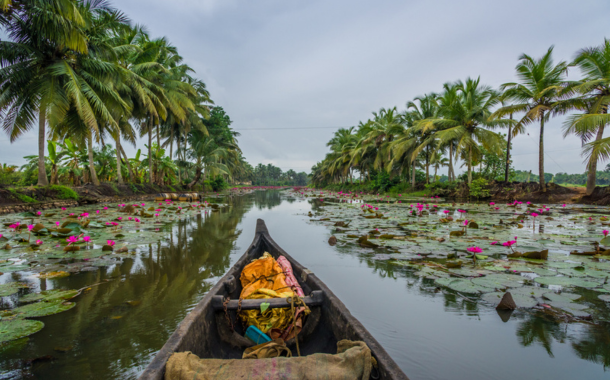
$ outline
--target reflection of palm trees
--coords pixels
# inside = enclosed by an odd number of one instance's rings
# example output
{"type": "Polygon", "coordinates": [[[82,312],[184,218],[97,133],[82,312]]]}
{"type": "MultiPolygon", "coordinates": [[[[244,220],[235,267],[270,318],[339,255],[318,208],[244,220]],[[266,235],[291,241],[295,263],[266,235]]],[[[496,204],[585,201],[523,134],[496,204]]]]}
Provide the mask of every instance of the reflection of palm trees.
{"type": "Polygon", "coordinates": [[[244,214],[260,200],[263,204],[276,202],[273,197],[246,196],[230,199],[228,207],[212,213],[196,215],[176,222],[162,229],[158,238],[168,238],[140,250],[139,255],[98,271],[82,273],[76,276],[47,280],[53,287],[78,288],[96,283],[103,282],[75,299],[77,307],[68,312],[44,318],[46,326],[41,332],[31,337],[32,343],[20,353],[18,357],[38,357],[52,353],[54,347],[71,346],[75,347],[61,356],[61,360],[55,362],[53,371],[34,370],[38,378],[82,378],[95,377],[102,373],[108,378],[133,378],[150,360],[151,355],[161,348],[178,324],[190,310],[213,285],[208,279],[221,277],[231,265],[230,254],[241,231],[236,228],[244,214]]]}
{"type": "Polygon", "coordinates": [[[280,205],[282,201],[281,195],[279,191],[254,191],[254,198],[257,205],[260,210],[265,209],[271,209],[280,205]]]}
{"type": "Polygon", "coordinates": [[[538,315],[532,315],[527,317],[519,326],[516,333],[520,344],[526,347],[536,342],[540,343],[545,349],[550,357],[554,357],[551,346],[553,338],[554,339],[562,343],[566,337],[566,332],[561,327],[560,323],[551,319],[548,319],[538,315]]]}
{"type": "Polygon", "coordinates": [[[586,328],[586,332],[578,342],[572,343],[572,347],[580,358],[604,365],[604,369],[610,365],[610,331],[608,325],[588,325],[586,328]]]}

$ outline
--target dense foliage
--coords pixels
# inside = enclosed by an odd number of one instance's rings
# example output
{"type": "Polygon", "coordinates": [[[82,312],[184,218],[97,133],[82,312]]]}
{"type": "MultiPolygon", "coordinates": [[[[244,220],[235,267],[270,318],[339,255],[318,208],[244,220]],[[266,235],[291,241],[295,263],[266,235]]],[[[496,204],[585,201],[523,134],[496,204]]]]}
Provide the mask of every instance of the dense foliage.
{"type": "Polygon", "coordinates": [[[429,93],[409,101],[403,111],[398,111],[396,107],[373,112],[373,117],[355,127],[339,129],[326,145],[331,149],[324,159],[312,168],[312,181],[316,186],[344,187],[356,183],[371,190],[382,190],[397,186],[404,188],[409,181],[413,189],[418,182],[466,181],[470,186],[477,177],[487,180],[524,180],[524,176],[515,172],[511,165],[510,151],[515,137],[526,132],[527,127],[536,124],[540,131],[538,176],[527,172],[527,179],[539,181],[541,191],[546,191],[546,185],[554,176],[544,174],[544,127],[552,116],[574,112],[564,123],[564,136],[575,135],[583,142],[583,154],[587,161],[587,194],[591,193],[596,183],[598,161],[610,158],[610,138],[603,138],[604,127],[610,120],[607,110],[610,99],[610,42],[605,40],[602,45],[577,51],[574,61],[554,63],[552,58],[553,48],[537,59],[525,54],[520,57],[516,67],[517,81],[503,84],[498,90],[482,84],[479,78],[445,84],[440,93],[429,93]],[[582,79],[575,81],[567,81],[568,69],[572,65],[579,69],[582,79]],[[455,175],[455,166],[459,163],[467,170],[461,177],[455,175]],[[447,177],[438,177],[437,172],[442,167],[448,167],[447,177]],[[425,172],[423,179],[417,180],[418,169],[425,172]],[[507,129],[506,135],[497,132],[498,127],[507,129]]]}
{"type": "Polygon", "coordinates": [[[26,157],[27,162],[21,169],[4,167],[0,176],[0,183],[31,185],[99,183],[105,181],[180,185],[184,188],[191,188],[221,177],[225,181],[233,181],[234,176],[242,176],[249,168],[237,143],[238,134],[230,129],[231,120],[221,107],[214,106],[204,82],[192,76],[194,72],[183,60],[176,49],[166,38],[152,38],[143,26],[133,26],[122,12],[101,0],[0,0],[0,26],[8,38],[0,42],[0,123],[12,142],[34,128],[38,130],[38,155],[26,157]],[[123,144],[135,145],[137,137],[147,137],[144,151],[138,150],[135,157],[126,157],[123,144]]]}

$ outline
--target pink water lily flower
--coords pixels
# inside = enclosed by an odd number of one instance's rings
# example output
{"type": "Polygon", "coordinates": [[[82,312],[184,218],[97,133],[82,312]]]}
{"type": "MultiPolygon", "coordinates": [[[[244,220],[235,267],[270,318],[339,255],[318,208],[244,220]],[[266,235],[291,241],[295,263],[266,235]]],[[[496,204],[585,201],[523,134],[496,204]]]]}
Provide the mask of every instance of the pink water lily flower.
{"type": "Polygon", "coordinates": [[[516,243],[516,241],[515,240],[512,240],[502,243],[503,246],[510,247],[516,243]]]}
{"type": "Polygon", "coordinates": [[[475,254],[483,252],[482,251],[482,249],[480,247],[476,246],[472,247],[466,248],[468,249],[466,250],[475,254]]]}
{"type": "Polygon", "coordinates": [[[107,245],[111,246],[111,247],[115,245],[117,243],[113,242],[115,241],[109,240],[107,241],[107,245]]]}
{"type": "Polygon", "coordinates": [[[67,209],[64,207],[62,207],[61,210],[64,211],[67,209]]]}
{"type": "Polygon", "coordinates": [[[39,216],[42,214],[39,210],[37,213],[38,217],[39,216]]]}
{"type": "Polygon", "coordinates": [[[138,223],[141,221],[137,218],[135,218],[135,222],[138,223]]]}
{"type": "Polygon", "coordinates": [[[491,245],[496,245],[500,243],[498,241],[494,241],[489,244],[491,245]]]}
{"type": "Polygon", "coordinates": [[[451,212],[448,210],[444,210],[443,213],[448,214],[451,212]]]}
{"type": "Polygon", "coordinates": [[[37,246],[38,245],[42,245],[43,243],[43,241],[39,239],[39,240],[36,241],[37,246]]]}
{"type": "Polygon", "coordinates": [[[469,221],[468,220],[464,220],[463,224],[464,226],[468,226],[469,221]]]}
{"type": "Polygon", "coordinates": [[[76,243],[79,239],[79,238],[75,236],[71,236],[69,237],[65,240],[69,243],[68,246],[73,243],[76,243]]]}
{"type": "Polygon", "coordinates": [[[602,232],[605,238],[608,234],[610,232],[607,230],[603,230],[602,232]]]}
{"type": "Polygon", "coordinates": [[[535,218],[535,217],[539,216],[539,214],[534,212],[530,214],[532,215],[531,216],[535,218]]]}
{"type": "Polygon", "coordinates": [[[84,235],[83,240],[88,243],[88,242],[92,241],[91,240],[90,236],[85,236],[84,235]]]}
{"type": "Polygon", "coordinates": [[[88,217],[89,215],[89,213],[85,212],[80,215],[82,217],[88,217]]]}
{"type": "Polygon", "coordinates": [[[109,208],[107,207],[103,207],[103,210],[107,210],[109,208]]]}
{"type": "Polygon", "coordinates": [[[117,220],[121,221],[122,219],[122,217],[118,217],[117,220]]]}
{"type": "Polygon", "coordinates": [[[28,230],[28,231],[32,231],[34,227],[34,225],[29,225],[27,226],[28,230]]]}
{"type": "Polygon", "coordinates": [[[495,202],[490,202],[489,204],[492,206],[496,205],[495,204],[495,202]]]}
{"type": "Polygon", "coordinates": [[[58,221],[55,222],[55,223],[58,228],[60,226],[60,222],[58,221]]]}

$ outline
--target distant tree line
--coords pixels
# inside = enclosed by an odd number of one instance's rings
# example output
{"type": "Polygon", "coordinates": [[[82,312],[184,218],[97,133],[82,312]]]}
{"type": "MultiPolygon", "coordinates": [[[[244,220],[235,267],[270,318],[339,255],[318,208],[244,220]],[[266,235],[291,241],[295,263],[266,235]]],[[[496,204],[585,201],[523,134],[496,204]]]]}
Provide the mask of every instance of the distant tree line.
{"type": "Polygon", "coordinates": [[[285,172],[283,172],[281,168],[277,167],[272,164],[262,165],[264,164],[259,164],[253,168],[251,167],[246,169],[243,174],[236,177],[236,181],[243,183],[244,182],[252,182],[252,186],[306,186],[308,183],[308,177],[307,173],[303,172],[298,173],[291,169],[285,172]]]}

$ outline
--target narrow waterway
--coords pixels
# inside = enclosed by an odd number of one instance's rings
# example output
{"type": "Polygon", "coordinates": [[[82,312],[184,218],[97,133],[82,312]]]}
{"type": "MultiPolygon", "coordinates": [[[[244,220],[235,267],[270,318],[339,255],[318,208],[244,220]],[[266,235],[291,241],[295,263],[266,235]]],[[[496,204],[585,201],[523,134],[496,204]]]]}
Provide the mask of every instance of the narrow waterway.
{"type": "MultiPolygon", "coordinates": [[[[523,312],[514,313],[505,323],[493,308],[466,300],[447,292],[436,292],[408,270],[382,261],[373,260],[371,250],[331,247],[327,242],[331,232],[324,226],[310,222],[311,200],[298,200],[276,191],[257,191],[252,194],[228,199],[229,206],[217,212],[189,217],[162,228],[160,243],[141,247],[134,259],[125,259],[119,264],[62,278],[41,280],[36,284],[41,290],[57,288],[75,289],[101,283],[76,298],[77,305],[72,310],[40,319],[46,325],[41,331],[0,353],[1,379],[136,379],[183,318],[242,254],[252,240],[257,218],[264,219],[271,234],[278,244],[325,282],[383,346],[412,380],[437,379],[595,379],[610,378],[604,367],[610,363],[610,332],[608,328],[582,324],[562,324],[523,312]]],[[[18,272],[10,274],[14,280],[24,281],[28,274],[18,272]]]]}

